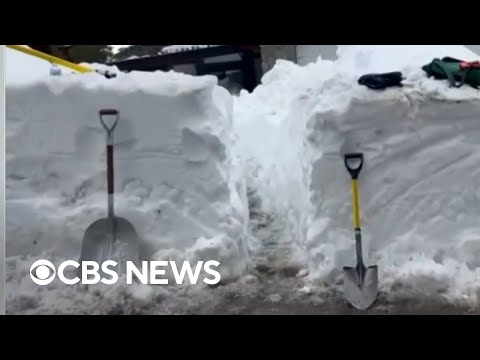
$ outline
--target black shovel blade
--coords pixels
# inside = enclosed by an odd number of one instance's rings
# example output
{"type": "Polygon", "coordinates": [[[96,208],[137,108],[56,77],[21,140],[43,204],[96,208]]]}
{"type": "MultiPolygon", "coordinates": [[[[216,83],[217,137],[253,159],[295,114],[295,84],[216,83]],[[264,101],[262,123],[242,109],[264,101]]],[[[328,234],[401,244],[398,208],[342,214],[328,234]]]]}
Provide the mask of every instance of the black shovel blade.
{"type": "Polygon", "coordinates": [[[357,309],[360,310],[367,310],[376,300],[378,293],[378,266],[370,266],[362,271],[358,268],[346,267],[344,269],[344,290],[345,296],[349,303],[357,309]]]}
{"type": "Polygon", "coordinates": [[[100,264],[108,260],[113,260],[122,263],[128,261],[137,262],[139,255],[139,241],[137,233],[131,223],[125,219],[117,217],[107,218],[98,220],[91,225],[86,231],[83,240],[80,261],[94,261],[100,264]]]}

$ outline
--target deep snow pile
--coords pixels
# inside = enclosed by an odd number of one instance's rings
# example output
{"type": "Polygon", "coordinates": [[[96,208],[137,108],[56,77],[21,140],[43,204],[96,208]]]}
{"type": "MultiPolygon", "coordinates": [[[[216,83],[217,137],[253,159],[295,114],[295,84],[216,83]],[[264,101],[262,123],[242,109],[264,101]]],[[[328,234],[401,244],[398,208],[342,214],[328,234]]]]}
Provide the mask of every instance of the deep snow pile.
{"type": "Polygon", "coordinates": [[[365,246],[370,261],[379,263],[381,290],[388,290],[399,283],[424,292],[441,293],[448,297],[464,297],[473,302],[477,301],[480,284],[480,229],[477,218],[480,211],[478,165],[480,158],[480,93],[473,88],[449,89],[447,82],[427,79],[420,67],[435,58],[447,55],[469,60],[478,58],[461,46],[440,47],[346,46],[339,49],[340,60],[333,62],[320,60],[303,68],[280,60],[274,69],[264,77],[263,84],[252,94],[243,94],[236,102],[236,127],[240,138],[235,150],[243,159],[249,174],[249,183],[258,185],[260,196],[269,200],[266,206],[273,212],[293,217],[287,230],[291,237],[292,256],[307,265],[310,273],[309,279],[315,283],[335,284],[341,280],[343,266],[352,264],[354,260],[350,178],[343,164],[343,153],[360,151],[365,154],[366,164],[360,180],[360,193],[365,246]],[[406,78],[405,87],[377,92],[357,85],[358,76],[368,72],[403,71],[406,78]],[[303,250],[302,258],[298,259],[298,248],[303,250]]]}
{"type": "Polygon", "coordinates": [[[30,84],[10,82],[7,87],[6,109],[7,129],[7,202],[6,206],[7,256],[31,256],[29,263],[46,255],[66,259],[78,259],[83,233],[93,221],[106,216],[107,207],[106,187],[105,132],[100,123],[98,113],[102,108],[117,108],[122,116],[114,133],[115,151],[116,214],[132,222],[141,238],[143,258],[147,260],[216,260],[221,263],[220,270],[225,280],[243,273],[247,261],[246,232],[248,214],[241,179],[233,172],[230,151],[232,120],[231,97],[225,90],[217,86],[214,77],[191,77],[183,74],[159,73],[133,73],[109,80],[95,74],[54,77],[46,76],[30,84]]]}

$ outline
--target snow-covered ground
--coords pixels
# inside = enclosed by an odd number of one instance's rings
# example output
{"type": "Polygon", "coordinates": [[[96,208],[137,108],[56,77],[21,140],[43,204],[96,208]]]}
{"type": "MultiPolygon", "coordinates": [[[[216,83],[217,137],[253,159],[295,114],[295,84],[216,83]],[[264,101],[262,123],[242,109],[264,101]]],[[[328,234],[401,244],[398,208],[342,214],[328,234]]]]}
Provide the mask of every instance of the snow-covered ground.
{"type": "Polygon", "coordinates": [[[385,46],[351,45],[339,47],[339,61],[320,61],[303,67],[281,60],[263,79],[263,84],[252,93],[233,97],[216,85],[215,78],[169,73],[119,75],[117,79],[107,80],[95,74],[52,78],[46,74],[27,83],[10,77],[7,89],[7,313],[351,313],[342,296],[342,267],[354,261],[349,177],[344,168],[342,154],[352,151],[363,151],[366,163],[359,182],[363,225],[368,261],[380,265],[380,298],[372,313],[445,312],[478,313],[480,296],[480,229],[476,220],[480,207],[477,194],[480,187],[476,165],[480,159],[480,91],[471,88],[449,89],[447,82],[427,79],[420,68],[435,57],[450,56],[471,60],[479,58],[462,46],[385,46]],[[44,288],[36,286],[27,275],[32,262],[42,256],[57,261],[78,256],[84,230],[94,220],[105,215],[105,196],[103,147],[104,136],[96,114],[101,107],[118,107],[123,115],[116,137],[117,212],[133,222],[140,234],[146,259],[217,257],[228,283],[213,289],[200,287],[118,286],[95,290],[54,284],[44,288]],[[376,92],[356,84],[358,77],[369,72],[404,71],[405,87],[376,92]]]}

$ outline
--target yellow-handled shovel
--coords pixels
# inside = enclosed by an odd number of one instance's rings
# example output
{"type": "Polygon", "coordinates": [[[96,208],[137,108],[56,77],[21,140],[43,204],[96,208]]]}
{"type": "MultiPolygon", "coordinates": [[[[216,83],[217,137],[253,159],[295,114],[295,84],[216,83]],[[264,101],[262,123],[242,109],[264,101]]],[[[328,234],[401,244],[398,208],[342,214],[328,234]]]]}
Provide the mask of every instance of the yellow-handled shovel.
{"type": "Polygon", "coordinates": [[[345,165],[352,178],[353,212],[355,233],[357,264],[355,268],[349,267],[344,267],[344,290],[345,296],[351,305],[360,310],[367,310],[375,301],[378,294],[378,265],[366,267],[364,263],[362,249],[362,239],[360,219],[359,194],[358,187],[358,179],[364,163],[364,157],[362,153],[345,154],[345,165]]]}

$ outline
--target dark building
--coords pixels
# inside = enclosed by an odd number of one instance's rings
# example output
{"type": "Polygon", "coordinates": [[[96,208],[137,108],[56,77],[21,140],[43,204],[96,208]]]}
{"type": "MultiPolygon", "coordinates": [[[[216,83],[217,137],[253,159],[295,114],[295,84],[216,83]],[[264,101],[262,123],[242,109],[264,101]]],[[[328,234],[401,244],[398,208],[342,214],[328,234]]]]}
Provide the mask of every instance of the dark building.
{"type": "Polygon", "coordinates": [[[219,82],[234,92],[243,89],[251,91],[259,84],[263,72],[260,45],[215,45],[213,46],[201,46],[191,49],[183,49],[179,46],[177,51],[173,48],[166,47],[166,51],[154,56],[136,57],[125,60],[112,62],[108,64],[118,67],[120,71],[128,72],[133,71],[175,71],[193,75],[214,75],[219,78],[219,82]]]}

